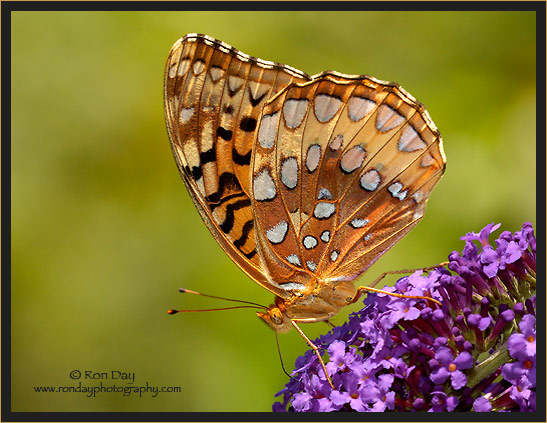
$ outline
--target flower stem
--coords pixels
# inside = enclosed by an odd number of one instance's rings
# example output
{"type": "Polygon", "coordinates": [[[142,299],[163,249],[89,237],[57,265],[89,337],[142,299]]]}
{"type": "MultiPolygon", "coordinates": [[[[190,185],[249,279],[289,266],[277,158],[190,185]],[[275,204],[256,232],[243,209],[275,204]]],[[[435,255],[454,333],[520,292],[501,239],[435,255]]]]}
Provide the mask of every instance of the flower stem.
{"type": "Polygon", "coordinates": [[[493,373],[497,369],[501,367],[505,363],[509,362],[510,358],[508,350],[506,345],[504,344],[501,349],[500,349],[490,356],[483,361],[472,370],[468,376],[467,386],[472,388],[478,383],[493,373]]]}

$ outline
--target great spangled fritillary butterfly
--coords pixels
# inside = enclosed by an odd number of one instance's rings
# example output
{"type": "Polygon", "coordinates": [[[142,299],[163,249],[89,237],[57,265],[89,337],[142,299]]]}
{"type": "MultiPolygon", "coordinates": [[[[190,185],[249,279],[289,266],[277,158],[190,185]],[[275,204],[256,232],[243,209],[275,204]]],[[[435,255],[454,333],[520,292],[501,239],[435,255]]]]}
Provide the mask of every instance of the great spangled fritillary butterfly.
{"type": "Polygon", "coordinates": [[[275,294],[275,304],[257,315],[276,331],[285,331],[298,322],[326,321],[347,304],[356,301],[361,292],[352,282],[421,220],[431,191],[443,174],[446,161],[439,132],[421,103],[399,86],[367,76],[346,75],[331,71],[312,76],[288,66],[251,57],[220,41],[202,34],[189,34],[176,42],[169,55],[165,71],[164,92],[165,115],[173,153],[186,186],[205,224],[226,253],[255,282],[275,294]]]}

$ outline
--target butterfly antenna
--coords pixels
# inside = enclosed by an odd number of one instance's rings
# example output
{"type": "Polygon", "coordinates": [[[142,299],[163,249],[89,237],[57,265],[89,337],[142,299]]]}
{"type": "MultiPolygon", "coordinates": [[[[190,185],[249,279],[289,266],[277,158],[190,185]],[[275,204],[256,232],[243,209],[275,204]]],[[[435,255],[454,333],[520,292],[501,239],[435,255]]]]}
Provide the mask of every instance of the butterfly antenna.
{"type": "Polygon", "coordinates": [[[233,307],[217,308],[213,309],[209,309],[189,310],[182,310],[170,309],[166,312],[169,314],[174,314],[188,312],[201,312],[216,311],[229,310],[247,308],[251,308],[255,309],[260,307],[250,306],[235,306],[233,307]]]}
{"type": "Polygon", "coordinates": [[[182,293],[188,293],[203,296],[205,297],[218,299],[235,302],[248,304],[253,305],[259,307],[263,309],[267,309],[267,307],[263,305],[252,302],[242,300],[226,298],[226,297],[215,296],[194,291],[183,288],[179,288],[179,292],[182,293]]]}
{"type": "Polygon", "coordinates": [[[278,336],[278,332],[274,331],[277,347],[278,352],[282,369],[285,374],[292,380],[296,382],[298,381],[290,375],[286,370],[284,364],[281,352],[280,347],[278,336]]]}
{"type": "Polygon", "coordinates": [[[223,297],[215,296],[194,291],[183,288],[179,288],[179,293],[188,293],[202,296],[206,297],[241,303],[246,304],[250,304],[245,306],[240,306],[220,308],[209,309],[193,310],[179,310],[171,309],[166,312],[169,314],[176,314],[182,312],[199,312],[214,311],[229,310],[245,308],[264,309],[268,309],[265,306],[252,302],[241,300],[232,299],[223,297]]]}

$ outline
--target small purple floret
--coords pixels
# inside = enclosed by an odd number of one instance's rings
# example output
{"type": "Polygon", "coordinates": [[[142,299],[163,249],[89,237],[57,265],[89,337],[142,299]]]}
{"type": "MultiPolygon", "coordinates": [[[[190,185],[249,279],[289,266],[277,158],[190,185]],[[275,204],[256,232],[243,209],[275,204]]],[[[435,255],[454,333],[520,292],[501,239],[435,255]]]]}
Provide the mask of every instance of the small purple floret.
{"type": "Polygon", "coordinates": [[[483,396],[480,396],[474,401],[473,406],[474,411],[479,412],[488,412],[492,411],[492,406],[489,400],[483,396]]]}

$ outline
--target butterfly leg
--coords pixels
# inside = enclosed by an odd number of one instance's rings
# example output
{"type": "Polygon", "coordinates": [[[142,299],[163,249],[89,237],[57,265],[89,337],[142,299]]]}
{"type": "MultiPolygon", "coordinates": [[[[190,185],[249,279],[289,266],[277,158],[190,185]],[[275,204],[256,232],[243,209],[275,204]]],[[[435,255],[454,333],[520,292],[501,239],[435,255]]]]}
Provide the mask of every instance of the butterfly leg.
{"type": "Polygon", "coordinates": [[[329,320],[325,320],[324,322],[332,328],[337,327],[329,320]]]}
{"type": "Polygon", "coordinates": [[[432,270],[436,268],[442,267],[448,264],[448,262],[443,262],[439,264],[431,267],[421,269],[388,271],[383,273],[369,286],[359,286],[355,295],[349,303],[355,303],[361,296],[364,291],[379,293],[401,298],[426,299],[434,302],[440,306],[442,306],[441,302],[430,297],[424,296],[411,296],[389,292],[381,290],[374,288],[379,282],[389,274],[409,274],[413,273],[418,270],[427,271],[432,270]]]}
{"type": "Polygon", "coordinates": [[[376,293],[380,293],[400,298],[423,299],[431,301],[437,304],[442,307],[443,304],[439,301],[427,296],[413,296],[395,293],[382,290],[365,286],[360,286],[357,288],[357,292],[353,298],[349,303],[351,304],[356,302],[361,296],[364,291],[372,292],[376,293]]]}
{"type": "Polygon", "coordinates": [[[433,266],[421,269],[407,269],[391,271],[385,272],[380,275],[371,285],[370,283],[370,287],[374,287],[383,279],[388,275],[393,274],[411,274],[417,271],[417,270],[421,270],[424,272],[428,271],[448,265],[450,263],[447,261],[433,266]]]}
{"type": "Polygon", "coordinates": [[[324,362],[319,351],[318,347],[310,340],[309,339],[299,327],[294,320],[291,320],[291,323],[294,327],[305,340],[308,344],[313,350],[318,358],[320,362],[327,380],[332,389],[334,390],[335,388],[329,376],[324,362]]]}

